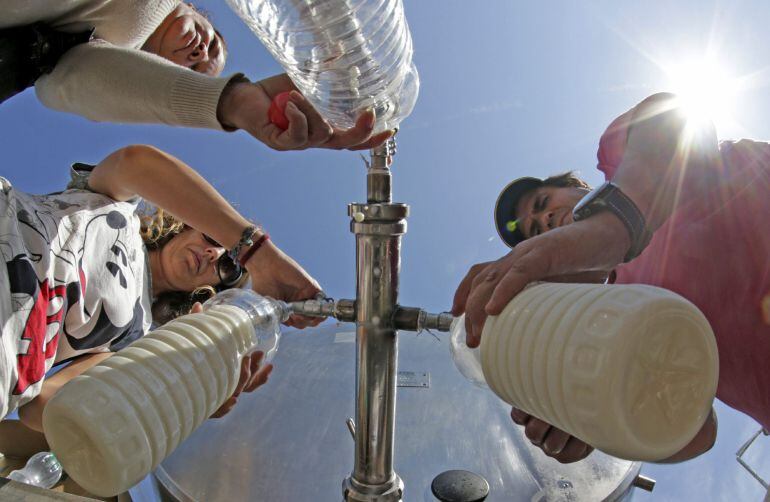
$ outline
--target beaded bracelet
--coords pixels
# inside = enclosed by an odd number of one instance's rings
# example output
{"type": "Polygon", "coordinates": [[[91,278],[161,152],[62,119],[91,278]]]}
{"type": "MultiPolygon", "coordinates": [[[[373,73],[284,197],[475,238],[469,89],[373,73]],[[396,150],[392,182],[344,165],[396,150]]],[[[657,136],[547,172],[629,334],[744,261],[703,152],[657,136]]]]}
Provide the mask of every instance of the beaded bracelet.
{"type": "Polygon", "coordinates": [[[253,225],[249,225],[243,232],[239,241],[233,248],[228,251],[228,255],[234,263],[239,263],[238,257],[240,254],[242,249],[246,247],[251,247],[254,243],[253,236],[257,231],[257,227],[253,225]]]}

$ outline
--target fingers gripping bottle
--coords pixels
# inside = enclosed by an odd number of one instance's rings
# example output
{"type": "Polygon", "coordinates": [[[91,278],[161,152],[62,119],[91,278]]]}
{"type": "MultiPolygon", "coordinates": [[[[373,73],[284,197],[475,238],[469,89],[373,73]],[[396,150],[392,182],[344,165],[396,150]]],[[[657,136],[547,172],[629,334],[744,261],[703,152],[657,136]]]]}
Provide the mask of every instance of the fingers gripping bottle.
{"type": "Polygon", "coordinates": [[[553,284],[541,283],[527,288],[517,295],[498,316],[488,316],[483,329],[480,348],[470,350],[465,344],[464,318],[457,319],[452,327],[451,350],[456,364],[465,377],[480,386],[487,386],[504,401],[554,426],[611,455],[631,460],[655,461],[667,458],[680,450],[692,440],[709,416],[716,391],[718,375],[717,347],[711,327],[697,307],[678,295],[664,289],[643,285],[553,284]]]}
{"type": "Polygon", "coordinates": [[[249,290],[231,289],[220,293],[205,303],[203,312],[180,317],[153,331],[64,385],[47,404],[43,416],[44,432],[52,450],[70,476],[88,491],[100,496],[113,496],[130,488],[150,472],[232,395],[239,380],[241,358],[255,350],[262,350],[268,363],[276,351],[280,335],[280,323],[288,318],[290,311],[287,304],[260,296],[249,290]]]}
{"type": "MultiPolygon", "coordinates": [[[[357,116],[367,108],[373,108],[377,116],[374,133],[395,128],[413,109],[419,90],[419,78],[412,60],[412,41],[401,0],[228,0],[228,4],[243,20],[282,66],[300,91],[332,125],[342,128],[352,127],[357,116]]],[[[270,117],[282,115],[274,110],[270,117]]]]}

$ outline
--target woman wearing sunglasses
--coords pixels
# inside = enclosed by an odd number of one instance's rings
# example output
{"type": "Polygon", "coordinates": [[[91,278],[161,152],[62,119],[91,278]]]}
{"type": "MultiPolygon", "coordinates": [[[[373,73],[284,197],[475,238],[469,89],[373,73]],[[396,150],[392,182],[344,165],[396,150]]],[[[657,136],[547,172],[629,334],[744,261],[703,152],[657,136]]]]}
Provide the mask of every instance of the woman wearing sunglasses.
{"type": "MultiPolygon", "coordinates": [[[[73,181],[64,192],[38,196],[16,191],[6,179],[0,178],[0,252],[5,263],[0,268],[0,321],[3,325],[0,340],[0,418],[17,408],[24,424],[38,431],[44,403],[67,381],[146,333],[153,322],[162,323],[190,311],[193,305],[216,290],[242,286],[250,279],[252,288],[260,294],[287,301],[311,298],[321,291],[318,284],[306,271],[277,247],[262,230],[240,215],[212,186],[182,161],[149,146],[130,146],[114,152],[96,166],[73,165],[73,181]],[[44,381],[46,372],[55,364],[72,359],[72,364],[44,381]]],[[[252,391],[267,380],[271,365],[260,366],[261,353],[245,359],[236,393],[214,416],[228,413],[240,391],[252,391]]],[[[293,317],[286,323],[299,328],[317,324],[320,320],[293,317]]]]}

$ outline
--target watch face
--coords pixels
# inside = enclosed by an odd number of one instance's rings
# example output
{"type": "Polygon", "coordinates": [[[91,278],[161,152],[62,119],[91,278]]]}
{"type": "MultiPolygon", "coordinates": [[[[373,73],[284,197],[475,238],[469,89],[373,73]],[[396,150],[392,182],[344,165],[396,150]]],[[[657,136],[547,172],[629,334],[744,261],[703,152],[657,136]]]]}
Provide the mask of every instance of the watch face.
{"type": "Polygon", "coordinates": [[[608,190],[614,187],[610,182],[605,182],[604,184],[588,193],[578,202],[573,210],[573,220],[577,221],[585,218],[605,208],[606,204],[602,197],[605,195],[608,190]]]}

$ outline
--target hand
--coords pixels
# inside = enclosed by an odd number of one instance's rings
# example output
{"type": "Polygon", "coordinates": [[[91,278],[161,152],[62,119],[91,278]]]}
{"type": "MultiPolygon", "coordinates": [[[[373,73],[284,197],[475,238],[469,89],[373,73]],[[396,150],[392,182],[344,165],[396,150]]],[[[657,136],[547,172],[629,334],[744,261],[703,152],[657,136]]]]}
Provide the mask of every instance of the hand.
{"type": "MultiPolygon", "coordinates": [[[[496,261],[474,265],[460,284],[454,298],[452,314],[459,315],[465,312],[466,342],[470,348],[478,346],[487,315],[498,315],[513,298],[529,283],[544,280],[586,279],[585,275],[564,277],[589,271],[610,270],[621,262],[630,244],[628,234],[622,222],[613,213],[603,212],[585,220],[554,229],[520,243],[505,256],[496,261]]],[[[590,278],[596,281],[596,274],[591,273],[590,278]]]]}
{"type": "Polygon", "coordinates": [[[534,445],[539,447],[546,455],[564,464],[576,462],[585,458],[595,449],[591,446],[561,430],[554,427],[543,421],[516,408],[511,409],[511,418],[516,424],[524,426],[526,436],[534,445]]]}
{"type": "Polygon", "coordinates": [[[285,73],[255,83],[239,82],[228,86],[220,99],[217,115],[223,126],[244,130],[273,149],[280,150],[300,150],[313,147],[322,148],[360,150],[372,148],[382,143],[393,135],[395,131],[386,131],[372,136],[375,120],[374,111],[367,111],[359,116],[354,127],[347,130],[334,129],[296,88],[285,73]],[[286,91],[292,91],[284,112],[289,122],[288,129],[282,130],[270,121],[268,110],[274,96],[286,91]]]}
{"type": "Polygon", "coordinates": [[[240,375],[238,383],[232,396],[227,399],[209,418],[219,418],[230,412],[237,402],[237,399],[242,392],[252,392],[262,385],[266,383],[273,368],[271,364],[259,367],[264,355],[260,350],[247,355],[242,358],[240,375]]]}
{"type": "MultiPolygon", "coordinates": [[[[262,295],[289,302],[314,298],[317,294],[322,292],[320,285],[296,262],[268,240],[249,259],[246,264],[246,268],[250,275],[253,290],[262,295]]],[[[316,326],[325,318],[292,315],[285,324],[300,329],[310,326],[316,326]]]]}

